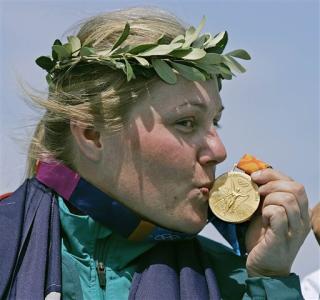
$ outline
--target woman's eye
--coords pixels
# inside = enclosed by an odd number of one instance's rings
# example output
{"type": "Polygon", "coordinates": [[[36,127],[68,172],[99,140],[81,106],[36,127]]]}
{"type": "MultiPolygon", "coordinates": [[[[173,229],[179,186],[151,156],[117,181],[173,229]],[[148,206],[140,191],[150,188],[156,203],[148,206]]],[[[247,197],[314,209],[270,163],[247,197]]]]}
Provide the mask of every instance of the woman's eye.
{"type": "Polygon", "coordinates": [[[195,126],[195,120],[193,119],[184,119],[186,120],[182,120],[178,122],[177,123],[177,124],[182,126],[188,129],[193,129],[195,126]]]}
{"type": "Polygon", "coordinates": [[[214,127],[218,128],[222,128],[221,127],[218,121],[217,120],[213,120],[213,123],[214,127]]]}

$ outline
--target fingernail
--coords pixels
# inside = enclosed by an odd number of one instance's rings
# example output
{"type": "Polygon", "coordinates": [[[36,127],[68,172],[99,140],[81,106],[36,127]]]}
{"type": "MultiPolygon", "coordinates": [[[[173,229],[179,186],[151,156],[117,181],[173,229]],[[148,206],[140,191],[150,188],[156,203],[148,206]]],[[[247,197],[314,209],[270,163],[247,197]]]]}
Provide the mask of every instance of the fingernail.
{"type": "Polygon", "coordinates": [[[261,174],[261,170],[257,170],[259,171],[255,171],[255,172],[251,174],[252,179],[258,179],[259,178],[261,174]]]}

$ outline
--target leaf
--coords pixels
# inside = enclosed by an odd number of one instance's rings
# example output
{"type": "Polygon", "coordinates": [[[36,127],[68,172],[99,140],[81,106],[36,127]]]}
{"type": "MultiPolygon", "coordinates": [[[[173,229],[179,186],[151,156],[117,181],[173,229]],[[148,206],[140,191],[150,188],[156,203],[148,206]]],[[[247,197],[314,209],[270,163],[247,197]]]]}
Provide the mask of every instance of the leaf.
{"type": "Polygon", "coordinates": [[[154,44],[142,44],[144,45],[140,45],[135,47],[128,51],[128,53],[133,54],[141,54],[139,53],[144,52],[146,51],[154,48],[158,45],[154,44]]]}
{"type": "Polygon", "coordinates": [[[50,57],[46,56],[40,56],[42,57],[38,57],[35,62],[36,62],[37,65],[40,66],[40,67],[48,72],[52,71],[51,70],[55,65],[53,61],[52,61],[50,57]]]}
{"type": "Polygon", "coordinates": [[[204,15],[202,19],[200,22],[200,23],[197,28],[196,31],[197,36],[195,37],[198,37],[200,32],[201,32],[204,26],[206,21],[206,17],[204,15]]]}
{"type": "Polygon", "coordinates": [[[231,56],[240,58],[246,60],[250,60],[251,58],[248,52],[242,49],[239,49],[232,51],[224,55],[229,56],[231,56]]]}
{"type": "Polygon", "coordinates": [[[147,67],[149,66],[149,62],[144,58],[138,56],[134,56],[135,59],[143,66],[147,67]]]}
{"type": "Polygon", "coordinates": [[[205,24],[206,20],[205,16],[204,15],[197,29],[193,30],[195,28],[191,27],[190,28],[190,32],[187,31],[186,33],[186,37],[185,42],[183,46],[183,48],[190,47],[190,46],[198,37],[205,24]]]}
{"type": "Polygon", "coordinates": [[[223,62],[233,71],[241,73],[243,73],[247,70],[244,67],[233,58],[230,56],[224,56],[223,58],[223,62]]]}
{"type": "Polygon", "coordinates": [[[128,52],[132,49],[132,46],[130,45],[126,45],[123,47],[119,47],[115,49],[110,52],[109,53],[110,56],[114,56],[120,54],[122,54],[128,52]]]}
{"type": "Polygon", "coordinates": [[[179,35],[173,39],[170,43],[170,44],[179,43],[184,43],[185,39],[184,35],[179,35]]]}
{"type": "Polygon", "coordinates": [[[70,36],[66,38],[68,39],[68,41],[71,46],[72,55],[77,56],[78,56],[78,55],[80,51],[81,46],[81,42],[79,38],[76,36],[70,36]]]}
{"type": "Polygon", "coordinates": [[[111,50],[113,50],[119,46],[126,40],[128,36],[130,31],[130,27],[129,23],[126,23],[126,24],[123,31],[121,35],[118,39],[114,45],[111,50]]]}
{"type": "Polygon", "coordinates": [[[158,39],[156,44],[160,45],[161,44],[168,44],[170,43],[170,39],[164,34],[162,34],[158,39]]]}
{"type": "Polygon", "coordinates": [[[162,45],[158,45],[155,47],[149,50],[139,53],[139,56],[149,56],[162,55],[166,55],[175,50],[176,49],[180,48],[182,45],[182,43],[174,43],[176,44],[162,45]]]}
{"type": "Polygon", "coordinates": [[[223,31],[223,32],[218,33],[212,40],[208,41],[203,45],[205,45],[205,49],[207,49],[207,52],[214,52],[220,54],[222,53],[228,41],[228,36],[227,31],[223,31]]]}
{"type": "Polygon", "coordinates": [[[232,76],[235,76],[230,70],[229,68],[221,65],[218,66],[218,67],[220,71],[221,76],[225,79],[232,79],[232,76]]]}
{"type": "Polygon", "coordinates": [[[58,45],[53,45],[52,47],[52,51],[54,51],[58,57],[59,60],[61,61],[66,58],[68,58],[71,54],[64,46],[58,45]]]}
{"type": "Polygon", "coordinates": [[[186,32],[185,37],[185,41],[182,47],[183,48],[188,48],[191,44],[196,38],[196,30],[192,25],[186,32]]]}
{"type": "Polygon", "coordinates": [[[199,68],[205,71],[209,74],[219,74],[220,72],[219,68],[217,67],[219,66],[214,65],[204,64],[194,63],[195,67],[199,68]]]}
{"type": "Polygon", "coordinates": [[[86,47],[82,47],[80,50],[80,56],[88,56],[92,55],[96,53],[94,48],[86,47]]]}
{"type": "Polygon", "coordinates": [[[61,45],[62,47],[62,44],[60,40],[58,39],[56,39],[53,44],[54,45],[61,45]]]}
{"type": "Polygon", "coordinates": [[[206,55],[202,58],[198,60],[196,60],[197,63],[204,64],[209,64],[211,65],[216,64],[216,65],[221,63],[222,61],[222,56],[220,54],[212,53],[206,53],[206,55]]]}
{"type": "Polygon", "coordinates": [[[191,45],[193,48],[204,48],[204,43],[209,39],[209,35],[207,34],[203,34],[205,35],[202,35],[195,40],[191,45]]]}
{"type": "Polygon", "coordinates": [[[190,46],[198,37],[205,24],[206,20],[205,16],[204,15],[199,25],[196,30],[195,28],[191,26],[186,32],[185,43],[183,44],[183,48],[190,47],[190,46]]]}
{"type": "Polygon", "coordinates": [[[136,65],[135,68],[135,74],[138,75],[142,76],[146,78],[150,78],[156,75],[157,74],[154,68],[146,68],[140,65],[136,65]]]}
{"type": "Polygon", "coordinates": [[[182,58],[186,60],[197,60],[202,58],[206,55],[206,51],[205,51],[202,49],[195,48],[192,48],[188,49],[181,49],[173,51],[170,55],[175,57],[182,58]]]}
{"type": "Polygon", "coordinates": [[[179,72],[179,74],[189,80],[194,81],[205,81],[206,79],[205,75],[200,71],[194,67],[185,65],[183,64],[171,62],[171,63],[175,69],[179,72]]]}
{"type": "MultiPolygon", "coordinates": [[[[52,57],[54,60],[58,60],[58,56],[56,52],[53,50],[52,51],[52,57]]],[[[62,46],[62,44],[60,40],[58,39],[56,39],[53,44],[54,45],[58,45],[62,46]]]]}
{"type": "Polygon", "coordinates": [[[209,48],[214,47],[222,40],[225,34],[225,31],[218,33],[215,37],[209,40],[205,43],[205,48],[209,48]]]}
{"type": "Polygon", "coordinates": [[[158,59],[153,58],[151,61],[152,65],[159,76],[160,78],[169,84],[174,84],[177,82],[177,78],[175,73],[174,73],[172,69],[164,60],[158,59]]]}
{"type": "Polygon", "coordinates": [[[127,60],[128,59],[124,58],[126,67],[126,71],[127,79],[128,83],[132,78],[135,78],[133,71],[133,70],[130,64],[127,60]]]}
{"type": "Polygon", "coordinates": [[[124,70],[125,68],[125,64],[123,64],[123,63],[111,58],[109,58],[110,62],[113,64],[116,69],[119,69],[124,70]]]}
{"type": "Polygon", "coordinates": [[[49,88],[50,89],[54,89],[54,85],[53,80],[50,74],[47,74],[46,76],[46,80],[48,84],[49,88]]]}
{"type": "Polygon", "coordinates": [[[69,57],[68,55],[69,58],[72,54],[72,47],[70,43],[67,43],[62,46],[67,50],[67,52],[69,53],[69,57]]]}
{"type": "Polygon", "coordinates": [[[221,73],[222,78],[224,79],[231,80],[232,79],[232,75],[230,75],[225,73],[221,73]]]}

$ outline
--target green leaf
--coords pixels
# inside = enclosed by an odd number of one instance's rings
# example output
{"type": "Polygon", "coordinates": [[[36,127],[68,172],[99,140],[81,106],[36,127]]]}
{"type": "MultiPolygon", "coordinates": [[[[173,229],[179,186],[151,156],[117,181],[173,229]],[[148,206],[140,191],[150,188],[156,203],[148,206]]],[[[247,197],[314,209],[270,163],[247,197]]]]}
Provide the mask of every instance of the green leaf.
{"type": "Polygon", "coordinates": [[[231,80],[232,79],[232,75],[230,75],[225,73],[221,73],[222,78],[224,79],[231,80]]]}
{"type": "Polygon", "coordinates": [[[223,31],[216,35],[213,39],[209,44],[210,45],[205,46],[207,52],[214,52],[220,54],[223,52],[226,45],[228,41],[228,35],[227,31],[223,31]]]}
{"type": "Polygon", "coordinates": [[[158,45],[154,44],[142,44],[144,45],[140,45],[135,47],[128,51],[131,54],[141,54],[139,53],[144,52],[151,49],[155,48],[158,45]]]}
{"type": "Polygon", "coordinates": [[[191,43],[195,40],[197,36],[196,35],[196,30],[192,25],[186,32],[185,37],[185,41],[182,47],[182,48],[186,48],[190,47],[191,43]]]}
{"type": "Polygon", "coordinates": [[[189,80],[194,81],[205,81],[206,79],[205,75],[200,71],[194,67],[185,65],[183,64],[171,62],[175,70],[176,69],[179,73],[179,74],[189,80]]]}
{"type": "Polygon", "coordinates": [[[198,60],[196,60],[197,63],[204,64],[208,64],[212,65],[214,64],[216,65],[221,63],[222,61],[222,56],[220,54],[212,53],[206,53],[206,55],[202,58],[198,60]]]}
{"type": "Polygon", "coordinates": [[[209,74],[219,74],[220,72],[219,68],[217,67],[219,66],[214,65],[204,64],[194,63],[194,66],[201,69],[205,71],[209,74]]]}
{"type": "Polygon", "coordinates": [[[197,60],[202,58],[205,57],[206,53],[207,52],[202,49],[195,48],[192,48],[188,49],[181,49],[173,51],[170,55],[175,57],[182,58],[186,60],[197,60]]]}
{"type": "Polygon", "coordinates": [[[133,70],[130,64],[127,60],[128,59],[124,58],[126,67],[126,71],[127,79],[128,83],[132,78],[135,78],[133,70]]]}
{"type": "Polygon", "coordinates": [[[206,47],[204,48],[210,48],[214,47],[221,41],[222,41],[225,35],[225,31],[218,33],[215,37],[207,41],[204,46],[206,47]]]}
{"type": "Polygon", "coordinates": [[[69,58],[72,54],[72,45],[69,43],[64,44],[63,46],[67,51],[69,53],[69,57],[68,55],[69,58]]]}
{"type": "Polygon", "coordinates": [[[35,62],[36,62],[37,65],[40,66],[40,67],[48,72],[52,71],[51,70],[55,65],[53,61],[52,61],[50,57],[46,56],[40,56],[42,57],[38,57],[35,62]]]}
{"type": "MultiPolygon", "coordinates": [[[[58,60],[58,56],[56,52],[52,49],[52,57],[54,60],[58,60]]],[[[54,45],[58,45],[62,46],[62,44],[60,40],[58,39],[56,39],[53,44],[54,45]]]]}
{"type": "Polygon", "coordinates": [[[146,78],[150,78],[156,75],[157,75],[157,74],[154,68],[146,68],[140,65],[136,65],[135,68],[135,74],[138,75],[142,76],[146,78]]]}
{"type": "Polygon", "coordinates": [[[219,65],[218,67],[220,71],[221,76],[225,79],[232,79],[232,76],[235,76],[230,70],[227,66],[219,65]]]}
{"type": "Polygon", "coordinates": [[[161,44],[168,44],[170,43],[170,39],[164,34],[162,34],[158,39],[156,44],[160,45],[161,44]]]}
{"type": "Polygon", "coordinates": [[[68,41],[71,46],[71,51],[73,56],[78,56],[81,46],[81,42],[79,38],[76,36],[70,36],[66,38],[68,39],[68,41]]]}
{"type": "Polygon", "coordinates": [[[152,65],[159,76],[160,78],[169,84],[174,84],[177,82],[177,78],[176,75],[172,69],[164,60],[158,59],[153,58],[151,61],[152,65]]]}
{"type": "Polygon", "coordinates": [[[147,67],[149,66],[149,62],[144,58],[138,56],[134,56],[135,59],[143,66],[147,67]]]}
{"type": "Polygon", "coordinates": [[[56,54],[57,55],[59,60],[62,61],[64,59],[68,58],[71,54],[68,49],[63,46],[59,45],[54,45],[53,44],[52,49],[56,54]]]}
{"type": "Polygon", "coordinates": [[[229,56],[231,56],[240,58],[246,60],[250,60],[251,58],[248,52],[242,49],[239,49],[232,51],[224,55],[229,56]]]}
{"type": "Polygon", "coordinates": [[[209,35],[207,34],[203,34],[205,35],[202,35],[195,40],[191,45],[193,48],[204,48],[204,43],[209,39],[209,35]]]}
{"type": "Polygon", "coordinates": [[[96,54],[95,50],[94,48],[86,47],[82,47],[80,50],[80,56],[88,56],[96,54]]]}
{"type": "Polygon", "coordinates": [[[62,44],[60,40],[58,39],[56,39],[53,44],[54,45],[61,45],[62,47],[62,44]]]}
{"type": "Polygon", "coordinates": [[[185,39],[184,35],[179,35],[173,39],[170,43],[170,44],[179,43],[184,43],[185,39]]]}
{"type": "Polygon", "coordinates": [[[125,69],[125,64],[124,64],[121,62],[111,58],[109,58],[110,61],[116,69],[126,70],[125,69]]]}
{"type": "Polygon", "coordinates": [[[205,16],[204,15],[199,25],[196,30],[195,28],[191,26],[186,32],[185,42],[184,43],[182,47],[183,48],[185,48],[190,47],[190,46],[198,37],[205,24],[206,20],[205,16]]]}
{"type": "Polygon", "coordinates": [[[232,71],[240,73],[244,73],[246,70],[241,64],[236,61],[233,57],[229,56],[224,56],[223,59],[224,64],[226,64],[230,69],[232,71]]]}
{"type": "Polygon", "coordinates": [[[111,50],[113,50],[119,46],[126,40],[128,36],[130,31],[130,27],[129,23],[126,23],[126,24],[123,31],[121,35],[114,45],[111,50]]]}
{"type": "Polygon", "coordinates": [[[196,39],[199,35],[199,34],[202,30],[204,26],[206,21],[206,17],[204,15],[202,19],[203,20],[201,20],[199,25],[196,30],[196,35],[197,33],[196,39]]]}
{"type": "Polygon", "coordinates": [[[190,28],[190,32],[188,32],[189,30],[186,32],[186,37],[185,42],[183,46],[183,48],[190,47],[191,44],[195,41],[196,41],[199,35],[205,24],[206,20],[205,16],[204,15],[197,29],[193,30],[195,28],[191,27],[190,28]]]}
{"type": "Polygon", "coordinates": [[[158,45],[155,47],[149,50],[139,53],[139,56],[149,56],[162,55],[166,55],[179,48],[182,46],[182,43],[174,43],[176,44],[162,45],[158,45]]]}
{"type": "Polygon", "coordinates": [[[131,50],[133,46],[131,45],[126,45],[123,47],[119,47],[113,50],[109,53],[110,56],[114,56],[120,54],[126,53],[130,51],[131,50]]]}
{"type": "Polygon", "coordinates": [[[54,85],[53,80],[50,74],[47,74],[46,76],[46,80],[48,84],[49,88],[50,89],[54,89],[54,85]]]}

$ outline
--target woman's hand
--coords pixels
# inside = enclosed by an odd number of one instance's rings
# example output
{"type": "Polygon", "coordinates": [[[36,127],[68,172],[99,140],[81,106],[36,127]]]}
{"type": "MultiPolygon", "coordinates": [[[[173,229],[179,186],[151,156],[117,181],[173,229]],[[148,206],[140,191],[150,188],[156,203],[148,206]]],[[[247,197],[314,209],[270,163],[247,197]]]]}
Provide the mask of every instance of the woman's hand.
{"type": "Polygon", "coordinates": [[[248,254],[246,267],[249,276],[285,276],[289,275],[292,264],[299,249],[311,228],[308,207],[308,199],[304,187],[290,178],[273,169],[265,169],[251,174],[252,180],[259,185],[259,192],[262,199],[264,199],[261,206],[261,214],[257,215],[250,223],[246,236],[246,245],[248,254]]]}

